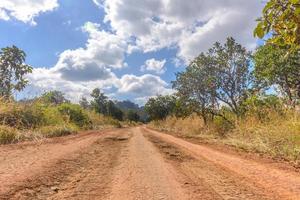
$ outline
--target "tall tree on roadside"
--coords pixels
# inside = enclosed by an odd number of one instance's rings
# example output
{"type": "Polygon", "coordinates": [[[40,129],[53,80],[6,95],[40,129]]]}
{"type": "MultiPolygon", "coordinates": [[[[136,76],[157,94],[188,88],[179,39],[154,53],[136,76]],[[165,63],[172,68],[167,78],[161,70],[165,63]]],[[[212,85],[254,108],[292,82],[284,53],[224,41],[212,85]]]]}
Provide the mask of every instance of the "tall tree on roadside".
{"type": "Polygon", "coordinates": [[[93,101],[91,101],[91,104],[94,110],[99,113],[106,115],[107,113],[107,109],[106,105],[108,100],[108,98],[105,94],[101,92],[99,88],[96,88],[92,91],[91,96],[93,99],[93,101]]]}
{"type": "Polygon", "coordinates": [[[28,82],[25,78],[25,75],[32,72],[32,67],[28,65],[25,64],[25,60],[26,56],[25,52],[15,46],[10,47],[2,48],[0,52],[0,96],[5,98],[6,99],[10,98],[14,90],[15,91],[20,91],[24,89],[28,82]]]}
{"type": "Polygon", "coordinates": [[[160,120],[165,119],[168,115],[172,114],[173,110],[175,106],[175,100],[173,96],[168,95],[164,96],[160,95],[156,97],[154,97],[149,99],[145,105],[145,108],[144,108],[146,112],[149,116],[151,120],[160,120]]]}
{"type": "Polygon", "coordinates": [[[225,44],[223,45],[216,43],[213,48],[209,50],[209,55],[212,59],[215,67],[214,80],[216,80],[217,85],[215,93],[217,99],[228,106],[231,110],[234,113],[238,116],[242,115],[244,111],[242,106],[243,102],[256,90],[252,90],[253,83],[254,79],[250,69],[251,58],[252,60],[251,52],[249,52],[243,47],[240,44],[236,43],[234,39],[230,37],[227,40],[225,44]]]}
{"type": "Polygon", "coordinates": [[[179,94],[189,100],[197,108],[195,111],[202,116],[205,122],[211,117],[217,115],[225,119],[227,118],[223,114],[219,112],[220,108],[225,105],[230,108],[231,111],[238,116],[243,115],[243,107],[241,106],[248,96],[252,91],[250,90],[253,79],[250,69],[250,64],[251,54],[243,47],[239,44],[237,44],[233,38],[228,38],[225,44],[215,43],[213,47],[206,53],[202,53],[196,58],[192,62],[187,68],[185,72],[178,73],[176,79],[173,83],[173,87],[178,90],[179,94]]]}
{"type": "Polygon", "coordinates": [[[203,118],[205,124],[207,124],[208,119],[213,111],[215,106],[214,103],[217,103],[215,95],[216,87],[216,82],[214,74],[215,73],[212,59],[203,53],[201,53],[186,69],[186,71],[182,72],[176,74],[176,81],[173,82],[173,88],[177,90],[179,96],[187,101],[190,106],[194,108],[193,111],[199,115],[203,118]]]}
{"type": "Polygon", "coordinates": [[[262,17],[258,19],[258,23],[256,28],[254,31],[254,35],[262,39],[266,34],[271,33],[272,37],[267,41],[270,43],[278,45],[278,46],[287,48],[287,52],[294,52],[300,50],[300,0],[270,0],[265,6],[263,10],[262,17]]]}
{"type": "Polygon", "coordinates": [[[265,87],[268,87],[273,85],[277,85],[285,96],[289,99],[290,105],[295,106],[296,102],[300,99],[300,54],[295,52],[290,54],[286,57],[286,50],[273,45],[268,44],[260,47],[255,53],[254,56],[255,69],[254,72],[257,80],[265,87]]]}

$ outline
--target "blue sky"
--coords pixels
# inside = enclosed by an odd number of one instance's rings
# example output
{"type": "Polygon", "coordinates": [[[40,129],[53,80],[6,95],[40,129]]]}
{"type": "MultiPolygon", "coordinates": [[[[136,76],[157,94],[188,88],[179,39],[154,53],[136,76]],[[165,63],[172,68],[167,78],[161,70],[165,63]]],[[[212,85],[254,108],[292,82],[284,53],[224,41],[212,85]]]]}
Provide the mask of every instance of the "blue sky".
{"type": "Polygon", "coordinates": [[[202,51],[206,51],[215,41],[224,42],[227,36],[232,36],[249,49],[255,49],[256,41],[252,35],[252,31],[262,6],[261,2],[242,0],[217,0],[213,2],[208,0],[173,1],[159,0],[147,0],[143,1],[127,0],[31,0],[0,0],[0,47],[15,45],[24,50],[27,54],[26,62],[36,68],[28,77],[30,84],[19,97],[31,97],[45,91],[57,89],[65,92],[67,97],[76,102],[80,97],[88,95],[93,88],[99,87],[108,95],[116,99],[129,99],[142,105],[150,97],[159,94],[169,94],[173,92],[170,82],[175,79],[175,73],[184,69],[187,63],[202,51]]]}

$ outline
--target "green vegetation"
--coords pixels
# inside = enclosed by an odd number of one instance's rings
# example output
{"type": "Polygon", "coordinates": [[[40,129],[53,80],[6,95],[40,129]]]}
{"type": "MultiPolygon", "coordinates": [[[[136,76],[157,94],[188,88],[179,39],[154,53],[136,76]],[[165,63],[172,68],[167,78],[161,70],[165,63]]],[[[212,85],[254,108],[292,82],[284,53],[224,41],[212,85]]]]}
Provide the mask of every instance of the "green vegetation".
{"type": "Polygon", "coordinates": [[[287,49],[287,52],[299,52],[300,48],[300,0],[271,0],[266,3],[265,7],[263,10],[262,17],[258,19],[258,25],[254,31],[254,35],[262,39],[266,34],[272,33],[272,38],[268,39],[268,43],[276,45],[280,47],[283,47],[287,49]]]}
{"type": "Polygon", "coordinates": [[[176,74],[176,79],[173,83],[173,87],[177,92],[171,96],[159,96],[152,98],[146,103],[145,110],[152,121],[149,126],[162,130],[170,131],[184,137],[190,137],[214,144],[224,144],[248,151],[253,151],[300,164],[300,115],[299,111],[300,105],[300,52],[296,49],[299,44],[299,1],[278,1],[272,0],[266,5],[263,18],[255,31],[258,36],[262,37],[271,30],[273,34],[265,45],[261,46],[253,53],[249,52],[232,38],[228,38],[224,44],[216,43],[206,52],[200,53],[189,65],[185,70],[176,74]],[[287,11],[273,11],[281,6],[282,2],[286,3],[287,11]],[[285,28],[284,34],[280,28],[285,28]],[[289,33],[288,28],[294,29],[289,33]],[[292,23],[298,20],[296,25],[292,23]],[[291,23],[286,21],[291,19],[291,23]],[[277,43],[282,40],[282,43],[277,43]]]}
{"type": "Polygon", "coordinates": [[[121,127],[127,124],[132,124],[126,122],[127,120],[137,122],[141,119],[137,112],[139,108],[130,110],[124,109],[125,103],[123,104],[123,108],[119,108],[117,104],[122,102],[115,102],[111,100],[97,88],[93,90],[91,97],[82,97],[78,105],[70,102],[61,91],[49,91],[33,99],[17,101],[13,99],[12,94],[25,88],[28,82],[25,78],[26,74],[31,73],[32,67],[24,64],[26,55],[23,51],[14,46],[5,48],[0,51],[0,144],[7,144],[29,139],[48,137],[58,137],[76,133],[81,130],[94,129],[101,129],[111,127],[121,127]],[[93,98],[89,102],[87,98],[93,98]]]}
{"type": "Polygon", "coordinates": [[[32,67],[28,66],[29,65],[24,64],[26,56],[25,52],[19,49],[15,46],[10,47],[2,48],[0,52],[0,97],[8,99],[9,98],[10,98],[13,91],[21,91],[26,86],[27,82],[27,81],[24,77],[26,74],[31,72],[32,71],[32,67]]]}

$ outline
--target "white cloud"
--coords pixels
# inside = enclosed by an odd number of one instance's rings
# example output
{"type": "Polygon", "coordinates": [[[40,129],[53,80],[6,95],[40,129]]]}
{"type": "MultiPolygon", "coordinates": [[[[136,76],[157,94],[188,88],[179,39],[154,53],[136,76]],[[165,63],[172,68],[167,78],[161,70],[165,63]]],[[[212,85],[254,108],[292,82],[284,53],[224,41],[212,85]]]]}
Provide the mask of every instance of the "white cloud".
{"type": "MultiPolygon", "coordinates": [[[[160,78],[160,77],[148,74],[141,76],[129,75],[125,75],[120,78],[117,77],[113,71],[114,70],[128,66],[124,61],[125,55],[128,50],[128,43],[122,37],[112,33],[101,30],[100,25],[88,22],[82,28],[83,31],[88,33],[88,39],[84,48],[80,48],[73,50],[66,50],[59,55],[59,59],[55,66],[49,69],[43,68],[35,68],[32,73],[27,76],[30,82],[29,90],[39,93],[51,90],[59,90],[65,93],[68,98],[76,103],[82,95],[88,96],[93,89],[97,87],[103,90],[116,89],[118,94],[127,95],[133,95],[137,98],[144,98],[159,94],[166,94],[171,92],[171,89],[167,89],[168,84],[160,78]]],[[[158,71],[162,70],[166,60],[158,61],[153,61],[148,62],[149,66],[158,71]]]]}
{"type": "Polygon", "coordinates": [[[161,74],[165,73],[166,69],[164,66],[165,66],[166,60],[166,59],[159,61],[161,60],[157,60],[153,58],[152,59],[146,60],[144,65],[142,66],[141,67],[141,71],[152,71],[158,74],[161,74]]]}
{"type": "Polygon", "coordinates": [[[10,18],[5,10],[1,10],[0,8],[0,19],[3,20],[8,21],[10,18]]]}
{"type": "Polygon", "coordinates": [[[36,23],[33,19],[42,13],[53,10],[59,6],[58,1],[59,0],[1,0],[0,3],[0,19],[7,20],[11,19],[12,18],[16,19],[25,23],[29,23],[32,25],[36,25],[36,23]]]}
{"type": "Polygon", "coordinates": [[[121,93],[128,93],[137,95],[140,97],[147,97],[154,96],[160,94],[169,94],[173,92],[173,90],[172,89],[168,89],[168,84],[158,76],[153,75],[149,74],[146,74],[142,76],[129,75],[125,75],[120,79],[120,83],[118,92],[121,93]]]}
{"type": "Polygon", "coordinates": [[[82,28],[83,31],[88,33],[88,39],[84,48],[80,48],[73,50],[66,50],[59,55],[59,59],[55,66],[49,69],[43,68],[35,68],[32,74],[28,75],[31,84],[30,86],[32,90],[37,91],[60,90],[65,93],[74,101],[77,101],[80,96],[87,95],[96,87],[106,89],[117,86],[119,80],[112,71],[112,69],[116,69],[128,66],[124,61],[124,57],[127,50],[126,42],[115,34],[103,31],[98,24],[87,22],[82,28]]]}
{"type": "Polygon", "coordinates": [[[104,0],[103,4],[106,14],[104,22],[109,22],[113,30],[120,34],[128,37],[132,36],[136,38],[136,46],[145,52],[154,51],[167,47],[178,48],[178,57],[187,62],[193,58],[202,51],[206,51],[215,41],[224,42],[226,37],[233,36],[240,42],[248,47],[255,47],[256,40],[252,35],[252,31],[255,25],[255,20],[260,14],[263,5],[260,1],[238,0],[191,0],[187,1],[177,0],[146,0],[142,1],[130,0],[104,0]]]}

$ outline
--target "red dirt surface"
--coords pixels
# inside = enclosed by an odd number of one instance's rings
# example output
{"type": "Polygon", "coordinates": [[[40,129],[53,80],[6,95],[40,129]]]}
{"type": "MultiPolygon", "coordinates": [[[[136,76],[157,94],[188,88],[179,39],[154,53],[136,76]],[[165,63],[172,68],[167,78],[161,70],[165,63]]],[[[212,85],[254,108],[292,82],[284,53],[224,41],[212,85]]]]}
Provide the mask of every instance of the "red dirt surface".
{"type": "Polygon", "coordinates": [[[109,199],[113,200],[154,199],[181,199],[273,199],[300,199],[300,174],[292,170],[279,168],[274,165],[245,158],[239,155],[188,142],[182,139],[142,127],[131,128],[97,132],[93,131],[71,136],[46,140],[41,142],[31,142],[0,146],[0,199],[109,199]]]}

